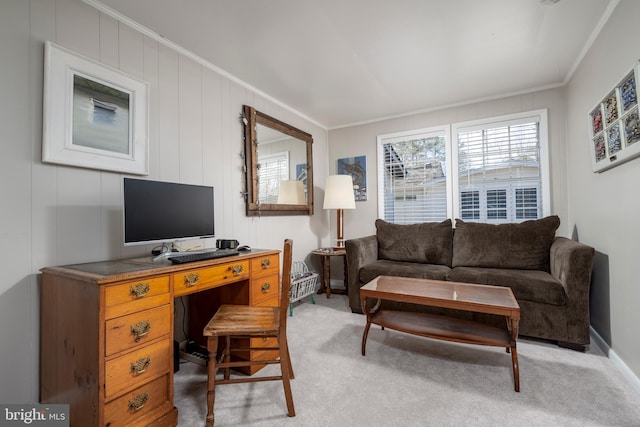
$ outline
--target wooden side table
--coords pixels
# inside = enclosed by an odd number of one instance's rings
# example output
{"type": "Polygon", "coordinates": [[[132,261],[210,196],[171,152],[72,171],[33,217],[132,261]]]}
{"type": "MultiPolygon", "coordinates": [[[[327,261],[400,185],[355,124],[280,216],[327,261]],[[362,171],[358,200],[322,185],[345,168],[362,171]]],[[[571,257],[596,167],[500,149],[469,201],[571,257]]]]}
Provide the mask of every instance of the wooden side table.
{"type": "Polygon", "coordinates": [[[321,271],[321,285],[317,293],[320,294],[326,292],[328,299],[332,292],[336,294],[348,294],[348,271],[346,263],[346,249],[320,248],[312,251],[312,253],[321,257],[322,268],[321,271]],[[344,289],[336,289],[332,290],[330,282],[331,278],[330,269],[331,257],[338,256],[343,257],[344,265],[344,289]]]}

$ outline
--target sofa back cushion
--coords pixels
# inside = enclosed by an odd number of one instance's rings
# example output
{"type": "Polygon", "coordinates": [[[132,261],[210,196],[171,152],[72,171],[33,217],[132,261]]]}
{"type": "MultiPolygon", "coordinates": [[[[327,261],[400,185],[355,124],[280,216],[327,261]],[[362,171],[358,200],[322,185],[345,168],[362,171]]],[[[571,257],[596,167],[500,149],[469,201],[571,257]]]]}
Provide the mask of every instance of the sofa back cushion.
{"type": "Polygon", "coordinates": [[[531,220],[520,223],[494,224],[464,222],[456,218],[456,225],[453,241],[453,266],[500,268],[550,271],[550,248],[555,236],[555,232],[559,226],[560,220],[558,216],[551,216],[536,220],[531,220]]]}
{"type": "Polygon", "coordinates": [[[390,223],[380,219],[375,221],[378,244],[378,258],[384,260],[401,261],[451,266],[452,256],[452,242],[453,238],[452,223],[450,219],[441,222],[423,223],[404,225],[390,223]]]}

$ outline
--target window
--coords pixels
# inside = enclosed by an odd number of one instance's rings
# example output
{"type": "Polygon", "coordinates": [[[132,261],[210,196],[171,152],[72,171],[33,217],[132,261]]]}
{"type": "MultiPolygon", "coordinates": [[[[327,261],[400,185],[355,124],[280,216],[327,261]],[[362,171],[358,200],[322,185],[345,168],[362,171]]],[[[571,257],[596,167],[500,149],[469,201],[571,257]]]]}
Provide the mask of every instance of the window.
{"type": "Polygon", "coordinates": [[[507,201],[506,190],[500,189],[502,190],[487,190],[487,219],[507,219],[507,201]]]}
{"type": "Polygon", "coordinates": [[[460,193],[461,201],[461,219],[466,220],[480,219],[480,212],[479,191],[463,191],[460,193]]]}
{"type": "Polygon", "coordinates": [[[453,177],[454,185],[454,193],[458,193],[460,202],[459,209],[454,202],[454,213],[460,212],[460,218],[488,222],[514,222],[538,218],[550,212],[548,204],[548,163],[546,159],[546,111],[534,112],[453,125],[455,168],[456,172],[453,177]],[[470,192],[478,195],[473,216],[469,214],[465,204],[470,192]]]}
{"type": "Polygon", "coordinates": [[[515,190],[515,199],[516,219],[520,220],[533,219],[538,218],[538,210],[537,188],[523,188],[515,190]]]}
{"type": "Polygon", "coordinates": [[[379,216],[387,221],[400,224],[439,221],[449,218],[496,223],[521,221],[538,218],[550,214],[546,127],[546,110],[537,111],[442,127],[378,136],[379,216]]]}
{"type": "Polygon", "coordinates": [[[289,179],[289,157],[288,152],[281,152],[265,155],[261,155],[258,160],[259,179],[258,202],[268,204],[277,202],[280,181],[289,179]]]}
{"type": "Polygon", "coordinates": [[[378,138],[378,158],[383,160],[379,164],[379,175],[383,185],[379,187],[379,205],[380,217],[387,221],[402,224],[441,221],[449,217],[449,203],[447,177],[447,145],[449,138],[448,128],[434,128],[383,136],[378,138]]]}

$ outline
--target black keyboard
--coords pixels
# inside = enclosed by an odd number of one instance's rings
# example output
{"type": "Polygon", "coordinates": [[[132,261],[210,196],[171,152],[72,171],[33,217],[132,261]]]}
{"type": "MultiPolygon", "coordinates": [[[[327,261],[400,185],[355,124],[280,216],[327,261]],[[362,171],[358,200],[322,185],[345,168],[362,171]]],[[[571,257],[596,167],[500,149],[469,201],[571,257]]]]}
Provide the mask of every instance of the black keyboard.
{"type": "Polygon", "coordinates": [[[189,253],[172,256],[169,259],[172,263],[177,264],[187,263],[197,261],[220,258],[236,255],[240,253],[235,249],[217,249],[219,250],[205,252],[193,253],[189,253]]]}

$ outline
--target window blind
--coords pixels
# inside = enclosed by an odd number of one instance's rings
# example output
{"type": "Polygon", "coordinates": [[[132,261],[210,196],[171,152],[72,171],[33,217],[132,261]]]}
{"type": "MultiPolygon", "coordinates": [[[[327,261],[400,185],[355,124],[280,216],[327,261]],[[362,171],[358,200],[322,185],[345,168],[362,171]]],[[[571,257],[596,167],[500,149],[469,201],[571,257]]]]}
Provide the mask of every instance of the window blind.
{"type": "Polygon", "coordinates": [[[540,217],[542,213],[541,199],[538,195],[541,189],[540,121],[534,118],[524,118],[506,123],[489,123],[471,128],[459,128],[457,134],[457,157],[458,189],[462,218],[493,222],[509,222],[540,217]],[[469,207],[469,194],[474,194],[474,203],[473,208],[469,207]]]}
{"type": "Polygon", "coordinates": [[[474,121],[378,136],[378,217],[398,224],[441,221],[448,218],[497,223],[522,221],[549,215],[550,195],[546,110],[537,110],[474,121]]]}
{"type": "Polygon", "coordinates": [[[260,156],[258,166],[259,185],[258,196],[258,202],[268,204],[277,203],[280,181],[289,179],[289,159],[288,152],[282,152],[260,156]]]}
{"type": "Polygon", "coordinates": [[[447,219],[447,204],[446,165],[447,156],[446,143],[444,132],[434,133],[412,134],[383,141],[382,150],[384,157],[382,168],[384,176],[384,192],[382,217],[387,221],[399,224],[440,221],[447,219]]]}

